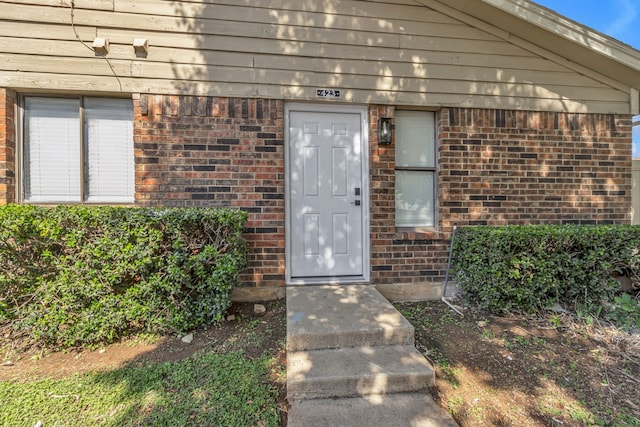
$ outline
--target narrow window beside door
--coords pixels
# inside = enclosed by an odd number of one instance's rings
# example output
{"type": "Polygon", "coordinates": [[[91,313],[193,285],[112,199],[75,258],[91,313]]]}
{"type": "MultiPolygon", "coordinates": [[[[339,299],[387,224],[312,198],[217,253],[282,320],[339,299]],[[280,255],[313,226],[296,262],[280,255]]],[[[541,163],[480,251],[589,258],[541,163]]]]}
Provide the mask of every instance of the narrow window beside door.
{"type": "Polygon", "coordinates": [[[396,226],[403,227],[435,227],[435,173],[436,169],[435,152],[435,113],[426,111],[410,111],[396,110],[395,123],[396,146],[395,173],[396,201],[396,226]]]}
{"type": "Polygon", "coordinates": [[[74,99],[68,98],[25,97],[24,107],[23,176],[23,198],[25,202],[46,203],[132,203],[134,198],[133,112],[131,100],[87,97],[74,99]]]}

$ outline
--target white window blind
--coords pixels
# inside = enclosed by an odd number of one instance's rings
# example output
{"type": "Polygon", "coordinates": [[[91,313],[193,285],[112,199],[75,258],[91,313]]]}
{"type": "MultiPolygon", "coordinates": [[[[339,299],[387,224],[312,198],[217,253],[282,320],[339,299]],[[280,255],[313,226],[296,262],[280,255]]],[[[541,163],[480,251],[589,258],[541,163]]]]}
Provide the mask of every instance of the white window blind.
{"type": "Polygon", "coordinates": [[[94,98],[84,98],[84,112],[85,132],[87,144],[86,153],[85,178],[86,202],[134,202],[134,164],[133,141],[133,117],[131,100],[121,99],[94,98]]]}
{"type": "Polygon", "coordinates": [[[435,127],[435,116],[433,112],[423,111],[407,111],[397,110],[395,119],[396,151],[396,171],[395,175],[396,199],[396,226],[419,227],[431,227],[435,226],[435,127]]]}
{"type": "Polygon", "coordinates": [[[435,138],[434,113],[426,111],[406,111],[398,110],[396,113],[395,123],[396,135],[396,166],[403,167],[414,167],[431,168],[435,167],[435,138]]]}
{"type": "Polygon", "coordinates": [[[93,98],[74,99],[36,97],[26,97],[24,107],[24,199],[28,202],[53,202],[130,203],[134,201],[133,112],[131,100],[123,99],[93,98]],[[81,124],[81,110],[84,118],[81,124]]]}
{"type": "Polygon", "coordinates": [[[397,170],[396,173],[396,225],[401,226],[434,226],[434,172],[410,171],[397,170]]]}
{"type": "Polygon", "coordinates": [[[81,169],[79,107],[79,99],[63,99],[30,97],[25,100],[25,134],[26,141],[24,153],[25,173],[24,185],[25,189],[24,193],[26,201],[35,202],[79,202],[81,197],[80,190],[81,169]]]}

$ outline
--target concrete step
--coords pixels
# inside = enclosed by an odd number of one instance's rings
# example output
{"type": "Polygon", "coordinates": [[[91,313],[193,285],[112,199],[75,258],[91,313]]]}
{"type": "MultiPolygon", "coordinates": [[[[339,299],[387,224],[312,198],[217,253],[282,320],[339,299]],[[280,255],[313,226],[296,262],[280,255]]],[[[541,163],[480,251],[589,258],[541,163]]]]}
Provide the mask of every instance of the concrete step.
{"type": "Polygon", "coordinates": [[[427,389],[434,385],[434,371],[426,360],[414,347],[414,328],[373,286],[361,285],[291,287],[287,289],[287,396],[291,406],[288,419],[288,427],[330,427],[389,426],[448,427],[457,425],[446,411],[435,404],[427,389]]]}
{"type": "Polygon", "coordinates": [[[293,403],[288,413],[288,427],[369,427],[376,426],[385,427],[389,426],[434,427],[453,427],[458,426],[450,415],[436,404],[429,394],[424,393],[410,394],[373,395],[365,397],[351,398],[307,400],[293,403]]]}
{"type": "Polygon", "coordinates": [[[379,346],[291,352],[287,353],[287,394],[289,400],[356,396],[423,391],[434,385],[434,371],[425,358],[412,346],[379,346]]]}
{"type": "Polygon", "coordinates": [[[359,285],[337,286],[326,286],[307,286],[291,287],[287,289],[287,350],[292,351],[369,346],[394,345],[409,345],[414,343],[414,328],[373,286],[359,285]]]}

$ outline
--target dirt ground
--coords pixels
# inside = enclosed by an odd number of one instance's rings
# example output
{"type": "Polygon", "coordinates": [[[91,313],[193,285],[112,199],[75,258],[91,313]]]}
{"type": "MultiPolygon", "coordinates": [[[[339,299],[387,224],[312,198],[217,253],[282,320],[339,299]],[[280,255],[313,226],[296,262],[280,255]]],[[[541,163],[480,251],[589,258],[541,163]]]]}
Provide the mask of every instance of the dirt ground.
{"type": "Polygon", "coordinates": [[[167,362],[179,360],[189,357],[198,352],[207,351],[222,352],[242,350],[250,359],[270,354],[284,358],[284,346],[286,335],[286,310],[284,300],[264,304],[268,310],[261,316],[254,315],[254,304],[233,304],[227,315],[227,320],[203,330],[194,332],[192,342],[182,342],[182,337],[162,338],[149,342],[138,339],[111,345],[95,350],[74,351],[50,353],[35,350],[24,353],[18,353],[12,350],[17,345],[0,338],[0,381],[18,378],[28,379],[45,378],[57,378],[81,372],[116,369],[128,363],[155,362],[167,362]]]}
{"type": "MultiPolygon", "coordinates": [[[[436,387],[432,392],[436,401],[451,413],[462,427],[471,426],[640,426],[640,336],[572,320],[570,316],[551,314],[543,318],[500,318],[466,309],[462,318],[441,302],[396,304],[416,328],[416,346],[436,367],[436,387]]],[[[286,420],[286,399],[283,377],[286,363],[284,348],[286,330],[284,301],[265,304],[268,312],[262,316],[253,315],[253,304],[237,304],[232,307],[228,320],[202,331],[195,332],[192,343],[185,343],[179,338],[164,338],[151,343],[131,341],[91,351],[46,354],[39,352],[17,354],[6,339],[0,343],[0,381],[23,378],[59,377],[79,372],[115,369],[127,363],[174,361],[190,356],[199,351],[230,351],[243,349],[249,358],[269,354],[277,357],[271,380],[280,388],[284,427],[286,420]]]]}
{"type": "Polygon", "coordinates": [[[436,389],[432,391],[436,401],[450,412],[461,426],[589,426],[594,425],[617,426],[640,426],[640,335],[629,334],[603,325],[588,325],[568,315],[552,313],[536,318],[511,317],[507,318],[490,316],[484,313],[463,309],[463,318],[441,302],[396,305],[416,327],[416,345],[436,368],[436,389]]]}

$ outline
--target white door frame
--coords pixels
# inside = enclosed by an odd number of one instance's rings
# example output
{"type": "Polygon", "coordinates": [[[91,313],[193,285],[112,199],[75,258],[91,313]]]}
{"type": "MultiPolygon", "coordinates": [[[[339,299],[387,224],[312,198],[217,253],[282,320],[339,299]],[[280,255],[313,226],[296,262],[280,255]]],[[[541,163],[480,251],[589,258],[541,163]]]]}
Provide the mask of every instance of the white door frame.
{"type": "Polygon", "coordinates": [[[285,103],[285,110],[285,199],[285,245],[286,285],[341,283],[368,283],[370,279],[370,214],[369,201],[370,197],[369,174],[369,144],[368,121],[368,110],[366,106],[356,105],[348,105],[329,103],[316,104],[308,103],[285,103]],[[290,165],[291,158],[290,153],[290,122],[289,118],[292,111],[301,112],[344,113],[359,114],[361,119],[362,187],[361,199],[362,213],[362,242],[363,276],[334,277],[330,279],[324,277],[316,279],[312,277],[304,278],[291,278],[291,239],[296,237],[292,235],[290,221],[292,217],[291,211],[290,192],[291,188],[290,177],[291,170],[290,165]]]}

